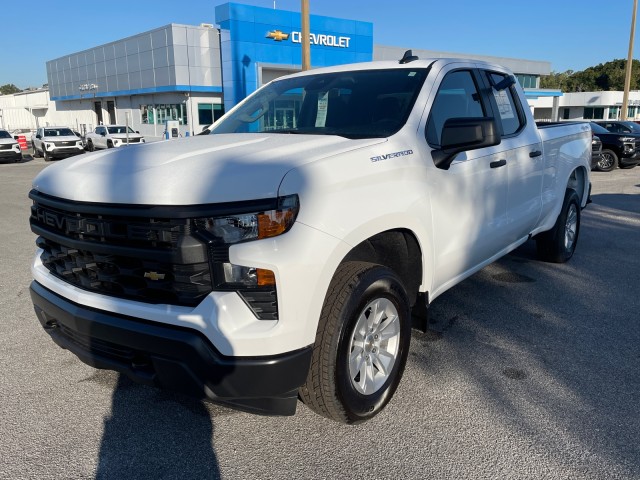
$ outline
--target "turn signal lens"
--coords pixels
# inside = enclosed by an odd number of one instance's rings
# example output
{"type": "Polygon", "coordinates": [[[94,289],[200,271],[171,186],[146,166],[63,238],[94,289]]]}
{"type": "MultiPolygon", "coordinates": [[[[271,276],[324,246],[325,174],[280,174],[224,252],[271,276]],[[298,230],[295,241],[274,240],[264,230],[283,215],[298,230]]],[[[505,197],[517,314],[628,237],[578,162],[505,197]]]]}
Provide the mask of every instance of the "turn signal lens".
{"type": "Polygon", "coordinates": [[[274,272],[264,269],[257,268],[257,282],[258,286],[275,286],[276,282],[274,272]]]}

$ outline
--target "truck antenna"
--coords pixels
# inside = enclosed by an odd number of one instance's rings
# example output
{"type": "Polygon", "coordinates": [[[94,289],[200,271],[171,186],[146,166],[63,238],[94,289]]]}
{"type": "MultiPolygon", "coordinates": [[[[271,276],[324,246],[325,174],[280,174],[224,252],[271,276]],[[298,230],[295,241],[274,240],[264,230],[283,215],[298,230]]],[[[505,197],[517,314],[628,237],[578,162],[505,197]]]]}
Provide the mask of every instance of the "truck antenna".
{"type": "Polygon", "coordinates": [[[400,60],[399,63],[401,64],[405,64],[419,59],[418,57],[413,55],[411,50],[406,50],[403,56],[400,60]]]}

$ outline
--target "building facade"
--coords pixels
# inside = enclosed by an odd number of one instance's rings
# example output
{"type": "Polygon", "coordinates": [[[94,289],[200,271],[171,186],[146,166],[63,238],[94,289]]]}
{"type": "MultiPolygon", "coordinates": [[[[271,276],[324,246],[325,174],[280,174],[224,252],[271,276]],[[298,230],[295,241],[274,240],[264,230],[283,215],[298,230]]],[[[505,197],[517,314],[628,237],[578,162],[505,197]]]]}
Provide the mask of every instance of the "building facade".
{"type": "MultiPolygon", "coordinates": [[[[110,43],[67,55],[47,62],[48,97],[25,95],[19,107],[4,108],[5,100],[0,96],[0,121],[15,128],[35,128],[46,125],[69,125],[80,131],[90,130],[100,124],[128,124],[145,136],[161,138],[167,120],[178,121],[182,135],[198,133],[259,87],[280,76],[299,71],[301,67],[301,13],[232,3],[215,7],[215,23],[196,26],[172,24],[110,43]]],[[[311,64],[314,68],[348,63],[400,59],[407,48],[374,46],[374,26],[371,22],[310,15],[311,64]]],[[[420,58],[465,57],[488,61],[511,67],[531,99],[559,97],[562,92],[539,90],[539,77],[550,73],[550,62],[429,51],[412,49],[420,58]]],[[[281,115],[288,116],[287,106],[283,105],[281,115]]]]}
{"type": "MultiPolygon", "coordinates": [[[[534,116],[536,120],[547,121],[570,120],[617,120],[622,118],[622,106],[624,93],[620,91],[598,91],[596,92],[583,92],[565,93],[559,100],[557,115],[554,115],[552,103],[549,99],[540,98],[534,102],[534,116]]],[[[629,95],[627,119],[640,122],[640,91],[631,91],[629,95]]]]}

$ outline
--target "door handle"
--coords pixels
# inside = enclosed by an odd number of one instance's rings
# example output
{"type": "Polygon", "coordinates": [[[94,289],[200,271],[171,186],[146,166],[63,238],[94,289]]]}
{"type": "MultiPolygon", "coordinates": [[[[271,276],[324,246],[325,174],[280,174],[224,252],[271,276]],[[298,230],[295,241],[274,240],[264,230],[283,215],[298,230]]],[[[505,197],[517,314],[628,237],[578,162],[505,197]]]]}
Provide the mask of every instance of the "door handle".
{"type": "Polygon", "coordinates": [[[542,151],[538,150],[534,150],[536,151],[531,151],[529,154],[530,157],[533,158],[537,157],[542,155],[542,151]]]}
{"type": "Polygon", "coordinates": [[[507,163],[505,159],[501,159],[503,160],[494,161],[490,163],[490,168],[498,168],[503,166],[507,163]]]}

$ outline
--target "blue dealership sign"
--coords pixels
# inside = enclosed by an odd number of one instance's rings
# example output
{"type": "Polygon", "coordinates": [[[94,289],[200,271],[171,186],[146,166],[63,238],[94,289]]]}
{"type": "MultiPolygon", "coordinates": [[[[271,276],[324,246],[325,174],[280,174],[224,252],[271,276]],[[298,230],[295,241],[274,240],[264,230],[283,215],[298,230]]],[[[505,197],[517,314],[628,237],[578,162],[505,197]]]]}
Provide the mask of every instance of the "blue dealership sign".
{"type": "MultiPolygon", "coordinates": [[[[228,3],[215,7],[216,23],[220,24],[221,34],[222,75],[225,104],[225,110],[229,109],[259,87],[259,66],[293,69],[300,69],[302,53],[301,17],[299,12],[278,10],[233,3],[228,3]]],[[[373,23],[312,15],[310,15],[311,67],[321,67],[349,63],[371,61],[373,57],[373,23]]]]}

